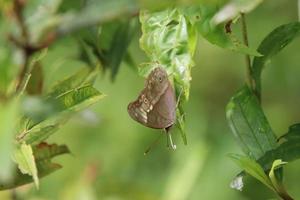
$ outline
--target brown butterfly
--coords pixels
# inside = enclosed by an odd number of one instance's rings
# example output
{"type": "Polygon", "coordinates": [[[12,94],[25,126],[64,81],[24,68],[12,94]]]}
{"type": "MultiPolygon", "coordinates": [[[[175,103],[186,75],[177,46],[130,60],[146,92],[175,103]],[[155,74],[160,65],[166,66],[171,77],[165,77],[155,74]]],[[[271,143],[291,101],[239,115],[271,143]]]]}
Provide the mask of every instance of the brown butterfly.
{"type": "Polygon", "coordinates": [[[171,143],[171,148],[177,148],[172,143],[171,137],[169,133],[168,134],[168,129],[175,123],[176,119],[176,100],[175,93],[171,84],[168,78],[167,72],[161,67],[157,67],[150,73],[146,81],[145,88],[141,92],[136,101],[132,102],[128,105],[128,112],[131,117],[136,121],[148,127],[156,129],[165,129],[171,143]]]}

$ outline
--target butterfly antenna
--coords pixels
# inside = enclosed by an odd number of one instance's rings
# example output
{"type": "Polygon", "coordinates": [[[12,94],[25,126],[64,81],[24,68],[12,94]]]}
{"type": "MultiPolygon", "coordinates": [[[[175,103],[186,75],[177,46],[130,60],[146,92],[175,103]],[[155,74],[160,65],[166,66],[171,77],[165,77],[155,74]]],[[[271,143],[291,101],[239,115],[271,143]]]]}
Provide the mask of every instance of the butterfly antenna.
{"type": "Polygon", "coordinates": [[[157,144],[160,139],[162,135],[161,133],[156,139],[156,140],[153,141],[149,146],[144,153],[144,155],[147,155],[154,146],[157,145],[157,144]]]}

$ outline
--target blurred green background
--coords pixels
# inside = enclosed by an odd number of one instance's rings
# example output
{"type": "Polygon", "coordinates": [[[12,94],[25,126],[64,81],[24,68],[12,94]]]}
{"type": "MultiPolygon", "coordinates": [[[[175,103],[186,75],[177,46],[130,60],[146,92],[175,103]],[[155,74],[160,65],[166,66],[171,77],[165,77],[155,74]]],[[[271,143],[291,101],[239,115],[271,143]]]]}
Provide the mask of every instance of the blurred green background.
{"type": "MultiPolygon", "coordinates": [[[[131,119],[127,113],[127,106],[129,102],[135,99],[144,85],[144,81],[133,68],[122,64],[115,81],[111,82],[108,72],[98,76],[95,88],[107,95],[103,100],[72,118],[60,131],[51,136],[50,142],[67,144],[72,152],[72,155],[65,155],[55,159],[63,168],[41,180],[40,190],[35,189],[32,184],[18,188],[16,192],[20,199],[41,200],[71,199],[138,200],[202,200],[228,199],[232,200],[273,199],[277,198],[268,189],[256,180],[248,178],[242,192],[231,189],[229,185],[234,176],[239,172],[239,168],[227,157],[227,153],[242,153],[230,132],[225,117],[225,106],[234,92],[243,85],[245,73],[245,63],[243,55],[218,48],[210,44],[200,37],[195,58],[195,66],[192,70],[192,81],[190,99],[186,105],[186,124],[188,140],[188,145],[184,147],[178,130],[173,129],[174,139],[178,149],[174,152],[167,149],[165,138],[161,139],[159,144],[153,148],[147,156],[143,155],[145,149],[163,132],[144,127],[131,119]]],[[[263,77],[263,108],[276,134],[280,135],[286,132],[289,125],[298,122],[300,118],[299,105],[300,98],[299,81],[300,71],[299,56],[300,38],[296,40],[273,59],[264,72],[263,77]]],[[[297,11],[297,1],[267,0],[247,16],[250,45],[256,48],[265,36],[276,27],[282,24],[298,20],[297,11]]],[[[82,63],[73,60],[78,54],[78,47],[73,37],[69,36],[62,39],[49,48],[48,54],[42,61],[46,82],[46,88],[52,84],[82,67],[82,63]]],[[[285,182],[290,195],[296,198],[300,198],[299,182],[300,178],[300,160],[285,166],[285,182]]],[[[138,39],[142,33],[138,33],[130,45],[130,50],[137,64],[148,60],[139,48],[138,39]]],[[[10,199],[11,191],[0,192],[0,200],[10,199]]],[[[233,26],[235,31],[239,33],[240,23],[233,26]]]]}

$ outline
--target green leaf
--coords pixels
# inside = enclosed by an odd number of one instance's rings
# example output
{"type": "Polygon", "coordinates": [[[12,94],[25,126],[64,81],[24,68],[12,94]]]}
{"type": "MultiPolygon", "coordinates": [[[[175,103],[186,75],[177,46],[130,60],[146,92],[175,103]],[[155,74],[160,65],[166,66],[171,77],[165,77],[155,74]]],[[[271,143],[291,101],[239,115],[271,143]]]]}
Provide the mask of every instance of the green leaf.
{"type": "Polygon", "coordinates": [[[51,135],[59,129],[59,123],[52,125],[41,126],[43,127],[37,126],[33,127],[32,129],[26,130],[18,135],[17,137],[17,141],[20,143],[25,142],[28,144],[37,144],[43,141],[44,141],[51,135]]]}
{"type": "Polygon", "coordinates": [[[31,71],[31,76],[27,85],[26,88],[27,93],[31,95],[40,95],[42,93],[43,85],[43,80],[44,82],[42,67],[39,62],[36,62],[34,65],[32,70],[31,71]]]}
{"type": "Polygon", "coordinates": [[[256,97],[250,90],[247,86],[245,86],[235,94],[231,99],[227,106],[226,112],[227,120],[234,135],[238,141],[242,148],[245,153],[252,158],[258,159],[270,150],[274,149],[277,147],[275,134],[273,132],[256,97]]]}
{"type": "MultiPolygon", "coordinates": [[[[32,182],[32,177],[26,174],[23,174],[19,171],[17,171],[13,180],[9,183],[3,183],[0,179],[0,190],[3,190],[15,188],[22,185],[27,184],[32,182]]],[[[40,162],[42,163],[37,163],[37,169],[39,173],[38,175],[40,179],[41,178],[48,175],[61,168],[61,166],[57,164],[51,163],[44,163],[40,162]]]]}
{"type": "Polygon", "coordinates": [[[129,0],[104,0],[102,1],[90,1],[87,6],[82,9],[78,12],[74,12],[65,14],[66,15],[61,16],[62,20],[58,26],[56,31],[58,35],[64,35],[92,25],[103,24],[114,20],[119,18],[120,19],[128,18],[134,14],[138,13],[138,5],[135,1],[129,0]]]}
{"type": "Polygon", "coordinates": [[[13,156],[14,142],[14,135],[17,130],[16,128],[18,119],[19,107],[19,100],[17,99],[10,99],[9,102],[4,102],[0,101],[0,164],[0,179],[4,181],[9,181],[12,176],[13,168],[13,163],[11,159],[12,154],[13,156]]]}
{"type": "Polygon", "coordinates": [[[27,143],[22,143],[16,150],[14,154],[13,159],[17,164],[22,174],[27,174],[31,176],[33,178],[36,188],[39,188],[39,184],[38,173],[35,161],[32,150],[31,146],[26,144],[27,143]]]}
{"type": "Polygon", "coordinates": [[[29,30],[30,42],[32,44],[37,44],[48,36],[49,32],[50,33],[61,23],[62,17],[57,14],[57,11],[61,3],[61,0],[48,0],[44,1],[40,1],[36,4],[30,5],[32,6],[28,6],[27,5],[28,9],[32,9],[30,12],[30,10],[26,13],[33,13],[33,15],[29,16],[26,17],[26,24],[29,30]]]}
{"type": "Polygon", "coordinates": [[[261,182],[272,190],[274,190],[272,183],[268,177],[265,173],[263,169],[256,161],[245,156],[243,156],[235,154],[230,154],[229,157],[247,173],[255,178],[261,182]]]}
{"type": "Polygon", "coordinates": [[[252,68],[252,76],[256,82],[255,89],[256,94],[260,96],[261,90],[261,74],[263,69],[265,65],[272,57],[278,53],[286,46],[291,42],[294,41],[292,40],[298,36],[299,36],[300,30],[300,22],[295,22],[283,25],[282,25],[274,29],[272,32],[267,35],[261,43],[258,48],[258,52],[259,52],[264,55],[261,57],[255,57],[253,61],[252,68]]]}
{"type": "Polygon", "coordinates": [[[88,80],[89,75],[94,74],[92,73],[94,72],[87,68],[83,68],[74,74],[61,81],[57,82],[50,90],[46,96],[53,98],[55,98],[58,96],[68,92],[73,89],[89,83],[87,80],[88,80]]]}
{"type": "Polygon", "coordinates": [[[281,141],[282,139],[289,140],[294,140],[299,139],[300,141],[300,123],[296,123],[298,124],[295,124],[289,127],[288,133],[285,134],[281,136],[278,140],[281,141]]]}
{"type": "Polygon", "coordinates": [[[34,156],[37,162],[45,161],[49,161],[54,157],[58,156],[59,155],[70,153],[70,151],[66,145],[48,144],[44,142],[33,147],[34,152],[34,156]]]}
{"type": "Polygon", "coordinates": [[[242,13],[247,13],[251,11],[257,7],[257,6],[263,2],[263,0],[231,0],[226,4],[216,13],[212,19],[212,23],[218,25],[218,24],[226,22],[235,18],[242,13]]]}
{"type": "MultiPolygon", "coordinates": [[[[229,49],[237,52],[255,56],[260,56],[262,55],[255,50],[255,49],[248,47],[238,40],[236,36],[235,37],[233,33],[227,33],[226,34],[225,29],[223,24],[215,25],[217,24],[212,23],[212,19],[215,14],[216,14],[218,10],[218,6],[206,5],[201,5],[198,10],[195,10],[194,13],[198,13],[197,15],[199,19],[195,21],[195,25],[200,34],[211,43],[223,48],[229,49]]],[[[196,14],[191,15],[191,12],[189,16],[191,17],[196,14]]]]}
{"type": "Polygon", "coordinates": [[[263,167],[266,170],[270,169],[274,160],[279,159],[281,159],[287,162],[290,162],[300,158],[300,139],[292,139],[294,140],[289,140],[279,145],[276,149],[266,152],[262,157],[258,159],[258,161],[263,167]]]}
{"type": "Polygon", "coordinates": [[[288,163],[286,162],[284,162],[280,159],[278,159],[274,161],[272,165],[271,169],[269,173],[269,177],[274,187],[277,191],[281,191],[283,188],[283,186],[281,182],[278,182],[276,175],[275,170],[280,168],[282,166],[288,163]]]}
{"type": "Polygon", "coordinates": [[[78,88],[74,88],[73,90],[69,91],[64,94],[61,95],[56,98],[57,103],[60,105],[61,111],[78,111],[83,109],[96,102],[105,96],[102,94],[97,90],[88,84],[87,86],[83,86],[78,88]]]}
{"type": "MultiPolygon", "coordinates": [[[[64,145],[50,144],[52,145],[50,145],[46,143],[42,143],[36,146],[33,146],[33,154],[35,158],[37,171],[38,171],[38,178],[41,178],[48,175],[61,168],[62,167],[58,164],[50,162],[53,157],[60,155],[65,154],[70,152],[68,148],[64,145]]],[[[27,184],[32,182],[32,177],[27,174],[24,174],[17,170],[13,179],[8,183],[6,183],[1,180],[0,181],[0,190],[4,190],[14,188],[22,185],[27,184]]]]}

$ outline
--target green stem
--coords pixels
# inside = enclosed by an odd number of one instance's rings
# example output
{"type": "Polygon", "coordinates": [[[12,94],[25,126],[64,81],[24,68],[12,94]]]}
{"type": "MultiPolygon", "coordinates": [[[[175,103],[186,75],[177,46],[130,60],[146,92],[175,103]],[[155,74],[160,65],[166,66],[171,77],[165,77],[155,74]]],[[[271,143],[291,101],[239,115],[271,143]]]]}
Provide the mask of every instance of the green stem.
{"type": "MultiPolygon", "coordinates": [[[[253,91],[254,91],[254,81],[252,77],[251,68],[251,62],[250,57],[247,53],[245,56],[246,66],[246,82],[249,88],[253,91]]],[[[244,43],[247,47],[249,46],[247,30],[246,20],[245,18],[245,14],[243,13],[241,13],[242,31],[244,43]]]]}

